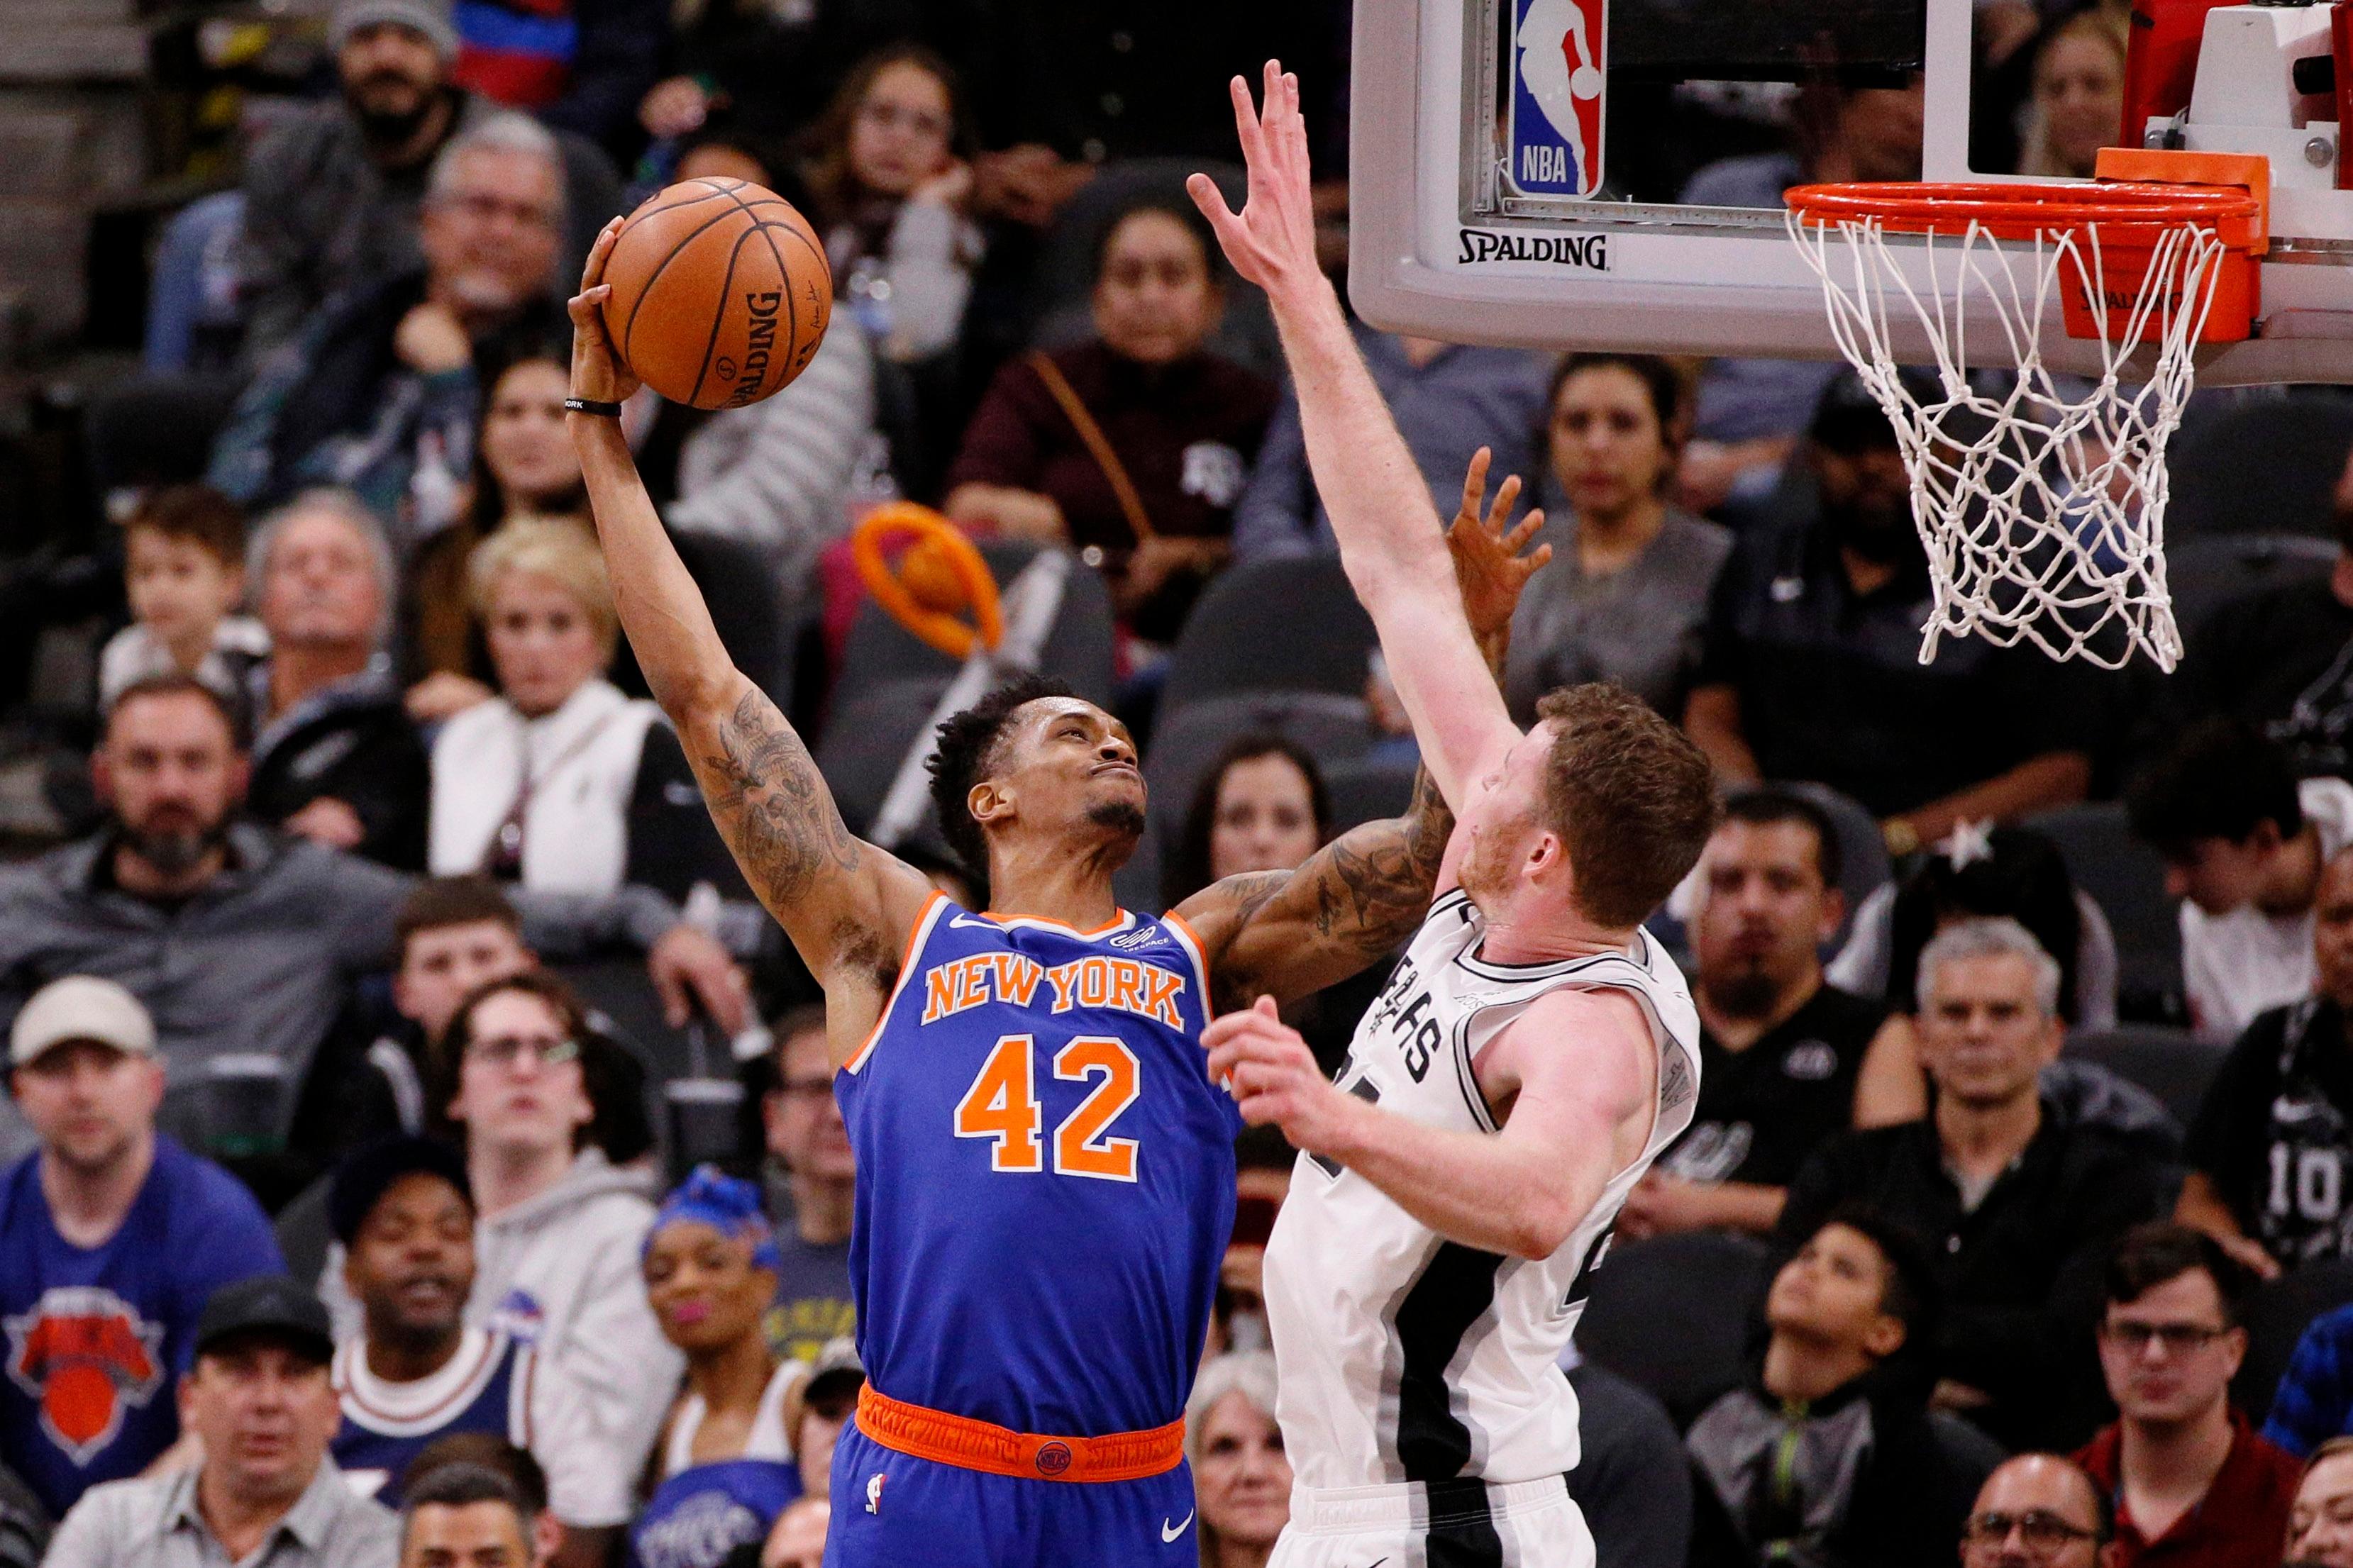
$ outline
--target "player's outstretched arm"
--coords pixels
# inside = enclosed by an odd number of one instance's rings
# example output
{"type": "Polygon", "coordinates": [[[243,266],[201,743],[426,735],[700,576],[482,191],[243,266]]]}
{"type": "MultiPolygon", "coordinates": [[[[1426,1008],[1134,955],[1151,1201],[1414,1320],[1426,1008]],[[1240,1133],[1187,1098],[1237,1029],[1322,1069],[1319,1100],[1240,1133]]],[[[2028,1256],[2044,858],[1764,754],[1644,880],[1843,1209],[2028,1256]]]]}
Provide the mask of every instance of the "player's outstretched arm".
{"type": "MultiPolygon", "coordinates": [[[[732,663],[702,598],[642,486],[617,419],[574,412],[567,416],[607,561],[617,613],[654,696],[673,722],[715,822],[754,892],[788,933],[811,970],[828,984],[845,964],[890,964],[931,890],[918,872],[850,835],[807,747],[769,698],[732,663]]],[[[604,327],[602,272],[619,226],[617,219],[599,236],[569,310],[575,331],[571,395],[593,402],[620,403],[638,384],[612,351],[604,327]]]]}
{"type": "MultiPolygon", "coordinates": [[[[1261,994],[1288,1002],[1353,975],[1405,939],[1424,917],[1435,891],[1450,879],[1445,858],[1455,819],[1426,767],[1418,771],[1409,809],[1397,818],[1360,825],[1335,839],[1295,870],[1250,873],[1223,879],[1192,897],[1177,912],[1200,934],[1210,959],[1215,1009],[1223,1012],[1248,1005],[1261,994]]],[[[1514,528],[1507,525],[1521,486],[1517,476],[1507,477],[1482,518],[1490,453],[1482,447],[1470,463],[1458,516],[1446,536],[1465,616],[1496,682],[1502,679],[1513,613],[1526,581],[1551,558],[1549,544],[1527,550],[1544,518],[1533,510],[1514,528]]]]}
{"type": "Polygon", "coordinates": [[[1296,386],[1311,470],[1332,522],[1350,581],[1374,620],[1424,757],[1446,799],[1459,808],[1464,786],[1492,767],[1517,736],[1495,685],[1486,675],[1449,582],[1447,552],[1426,486],[1357,351],[1331,285],[1315,265],[1306,142],[1296,79],[1267,63],[1261,112],[1240,77],[1231,83],[1238,130],[1249,173],[1249,199],[1237,216],[1206,175],[1194,174],[1187,186],[1240,275],[1266,290],[1296,386]]]}
{"type": "Polygon", "coordinates": [[[1501,1131],[1493,1136],[1430,1126],[1380,1108],[1325,1079],[1298,1033],[1281,1024],[1270,1002],[1214,1020],[1203,1035],[1211,1079],[1229,1081],[1247,1122],[1278,1125],[1293,1146],[1335,1162],[1373,1184],[1417,1219],[1451,1241],[1487,1252],[1530,1258],[1549,1258],[1576,1231],[1615,1174],[1639,1159],[1651,1129],[1657,1053],[1640,1005],[1622,992],[1559,990],[1541,997],[1488,1044],[1478,1068],[1481,1087],[1500,1108],[1501,1131]]]}

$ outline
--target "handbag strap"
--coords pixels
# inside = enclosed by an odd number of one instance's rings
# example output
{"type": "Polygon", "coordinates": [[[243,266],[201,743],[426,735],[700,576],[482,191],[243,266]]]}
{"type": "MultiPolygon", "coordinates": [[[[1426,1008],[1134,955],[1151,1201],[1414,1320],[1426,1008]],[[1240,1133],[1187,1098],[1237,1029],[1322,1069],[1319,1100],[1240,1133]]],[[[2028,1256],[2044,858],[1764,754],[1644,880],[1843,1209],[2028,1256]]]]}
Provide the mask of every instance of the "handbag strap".
{"type": "Polygon", "coordinates": [[[1109,482],[1138,544],[1157,537],[1139,494],[1105,435],[1060,370],[1043,350],[1032,350],[1027,357],[1029,364],[1059,405],[1109,482]]]}

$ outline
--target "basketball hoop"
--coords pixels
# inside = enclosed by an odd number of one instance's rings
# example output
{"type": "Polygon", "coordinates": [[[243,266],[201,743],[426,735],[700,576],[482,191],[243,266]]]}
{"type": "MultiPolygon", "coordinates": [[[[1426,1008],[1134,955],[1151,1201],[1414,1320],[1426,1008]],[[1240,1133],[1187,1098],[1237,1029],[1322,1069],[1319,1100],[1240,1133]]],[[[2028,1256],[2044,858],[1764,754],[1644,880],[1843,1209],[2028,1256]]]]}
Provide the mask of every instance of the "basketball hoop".
{"type": "Polygon", "coordinates": [[[1788,233],[1821,281],[1833,339],[1894,426],[1909,479],[1915,519],[1928,553],[1934,600],[1919,658],[1930,662],[1943,636],[1979,635],[2003,647],[2029,640],[2050,656],[2117,668],[2139,648],[2169,672],[2182,650],[2164,574],[2165,450],[2193,385],[2198,344],[2246,339],[2257,312],[2257,255],[2263,249],[2268,170],[2259,157],[2103,151],[2100,173],[2143,176],[2112,183],[1859,184],[1799,186],[1787,192],[1788,233]],[[2042,331],[2054,303],[2068,337],[2097,344],[2098,373],[2086,382],[2052,373],[2042,362],[2042,331]],[[1901,300],[1934,354],[1932,395],[1906,384],[1890,333],[1892,299],[1901,300]],[[1998,323],[2016,379],[1995,391],[1971,383],[1968,330],[1989,315],[1998,323]],[[2125,383],[2128,361],[2146,347],[2154,358],[2144,384],[2125,383]],[[1888,236],[1918,237],[1921,246],[1890,247],[1888,236]]]}

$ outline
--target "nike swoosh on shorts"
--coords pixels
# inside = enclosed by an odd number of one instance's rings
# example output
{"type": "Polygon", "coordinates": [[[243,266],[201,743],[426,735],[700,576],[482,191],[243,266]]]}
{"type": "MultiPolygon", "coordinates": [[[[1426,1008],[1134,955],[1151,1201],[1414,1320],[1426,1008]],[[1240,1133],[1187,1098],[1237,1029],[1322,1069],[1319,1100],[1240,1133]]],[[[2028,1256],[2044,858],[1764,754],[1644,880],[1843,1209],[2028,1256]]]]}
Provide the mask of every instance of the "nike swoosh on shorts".
{"type": "Polygon", "coordinates": [[[1194,1511],[1189,1511],[1183,1519],[1172,1527],[1164,1520],[1162,1530],[1162,1537],[1164,1543],[1172,1543],[1180,1538],[1189,1526],[1194,1517],[1194,1511]]]}

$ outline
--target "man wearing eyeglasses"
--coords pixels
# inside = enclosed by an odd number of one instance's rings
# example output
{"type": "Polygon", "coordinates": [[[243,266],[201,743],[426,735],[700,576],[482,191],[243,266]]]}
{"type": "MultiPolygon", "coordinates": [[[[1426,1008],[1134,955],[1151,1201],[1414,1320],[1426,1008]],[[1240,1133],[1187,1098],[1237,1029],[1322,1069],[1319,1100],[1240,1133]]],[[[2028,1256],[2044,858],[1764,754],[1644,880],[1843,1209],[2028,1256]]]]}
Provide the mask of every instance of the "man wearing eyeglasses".
{"type": "Polygon", "coordinates": [[[766,1144],[772,1162],[767,1198],[778,1254],[778,1292],[767,1335],[773,1351],[814,1365],[828,1342],[855,1333],[856,1313],[849,1275],[849,1244],[854,1202],[854,1163],[844,1121],[835,1095],[823,1006],[797,1007],[776,1021],[773,1029],[778,1083],[764,1102],[766,1144]]]}
{"type": "Polygon", "coordinates": [[[2015,1457],[1996,1468],[1980,1489],[1965,1528],[1960,1555],[1964,1568],[2119,1568],[2108,1500],[2088,1476],[2072,1461],[2052,1454],[2031,1453],[2015,1457]]]}
{"type": "Polygon", "coordinates": [[[2098,1342],[2104,1378],[2121,1415],[2075,1458],[2113,1501],[2118,1568],[2270,1568],[2287,1524],[2297,1478],[2296,1460],[2259,1435],[2229,1403],[2229,1385],[2244,1358],[2248,1335],[2237,1321],[2235,1299],[2243,1276],[2212,1239],[2175,1223],[2160,1222],[2137,1226],[2122,1237],[2109,1260],[2098,1342]]]}

